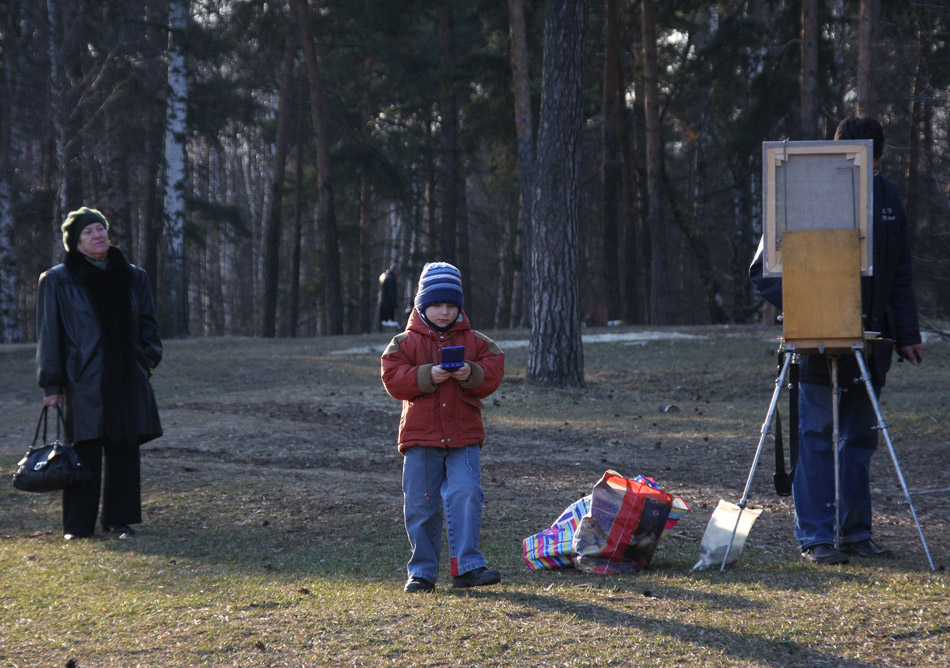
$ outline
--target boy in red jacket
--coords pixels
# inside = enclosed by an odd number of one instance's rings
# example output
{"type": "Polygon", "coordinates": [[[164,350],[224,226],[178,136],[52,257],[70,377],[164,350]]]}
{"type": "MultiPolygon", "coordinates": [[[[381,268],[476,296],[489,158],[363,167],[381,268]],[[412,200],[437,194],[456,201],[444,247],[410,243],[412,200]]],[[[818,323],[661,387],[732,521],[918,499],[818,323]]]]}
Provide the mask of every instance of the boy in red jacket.
{"type": "Polygon", "coordinates": [[[444,514],[454,587],[468,587],[495,584],[501,581],[501,573],[487,568],[485,559],[478,548],[483,500],[479,454],[484,438],[481,400],[498,389],[504,374],[504,354],[492,340],[472,329],[462,309],[464,303],[460,273],[453,265],[442,262],[427,263],[421,273],[413,310],[405,331],[393,338],[381,357],[382,381],[389,395],[403,402],[397,448],[404,456],[403,482],[405,523],[411,549],[405,592],[432,592],[438,577],[443,518],[444,514]],[[464,363],[455,370],[440,366],[442,348],[464,345],[464,363]]]}

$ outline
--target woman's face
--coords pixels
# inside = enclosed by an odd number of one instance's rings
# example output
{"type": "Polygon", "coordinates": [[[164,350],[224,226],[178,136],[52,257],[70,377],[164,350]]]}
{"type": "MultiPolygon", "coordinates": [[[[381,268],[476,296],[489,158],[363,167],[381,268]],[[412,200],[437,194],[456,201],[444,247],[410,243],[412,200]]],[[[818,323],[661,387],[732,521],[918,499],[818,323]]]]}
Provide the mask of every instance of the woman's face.
{"type": "Polygon", "coordinates": [[[438,327],[442,328],[446,327],[455,322],[459,313],[459,308],[453,304],[445,303],[441,303],[431,305],[425,309],[425,317],[432,323],[438,327]]]}
{"type": "Polygon", "coordinates": [[[77,245],[77,250],[93,259],[100,260],[104,260],[108,252],[109,246],[108,231],[99,221],[85,226],[80,233],[79,239],[77,245]]]}

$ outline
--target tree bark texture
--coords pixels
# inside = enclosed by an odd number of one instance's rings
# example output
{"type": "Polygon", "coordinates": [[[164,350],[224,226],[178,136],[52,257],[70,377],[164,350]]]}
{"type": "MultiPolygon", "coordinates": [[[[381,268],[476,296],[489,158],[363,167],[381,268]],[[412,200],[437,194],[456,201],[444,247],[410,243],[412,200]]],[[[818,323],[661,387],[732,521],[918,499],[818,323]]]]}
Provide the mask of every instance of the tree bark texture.
{"type": "Polygon", "coordinates": [[[818,70],[819,65],[818,56],[818,38],[819,34],[818,11],[818,0],[801,0],[801,61],[802,65],[801,84],[801,139],[805,140],[818,139],[818,70]]]}
{"type": "MultiPolygon", "coordinates": [[[[533,239],[532,193],[535,169],[534,137],[530,79],[528,61],[524,0],[509,0],[509,29],[517,150],[521,191],[520,223],[521,233],[522,277],[530,277],[533,239]]],[[[522,327],[530,326],[532,304],[530,280],[521,280],[520,318],[516,311],[511,317],[522,327]]]]}
{"type": "Polygon", "coordinates": [[[184,54],[182,48],[187,17],[189,13],[188,0],[172,0],[169,7],[168,60],[168,84],[169,96],[166,112],[164,161],[165,167],[165,184],[164,199],[165,227],[162,237],[164,248],[162,267],[160,314],[159,322],[164,337],[185,337],[188,333],[188,293],[184,234],[186,182],[185,155],[187,99],[187,84],[184,54]]]}
{"type": "Polygon", "coordinates": [[[859,49],[857,75],[857,104],[856,113],[865,116],[875,116],[875,95],[873,85],[873,74],[875,66],[875,37],[877,32],[878,0],[861,0],[858,34],[859,49]]]}
{"type": "Polygon", "coordinates": [[[661,325],[670,324],[672,320],[672,306],[670,298],[668,259],[666,247],[666,235],[663,224],[661,194],[662,165],[663,161],[659,112],[658,61],[657,53],[656,12],[655,0],[642,0],[642,18],[644,73],[644,104],[646,135],[646,158],[648,213],[651,249],[650,308],[650,322],[661,325]]]}
{"type": "Polygon", "coordinates": [[[589,0],[550,0],[547,4],[545,23],[544,69],[537,155],[538,161],[533,203],[535,241],[532,254],[533,314],[527,375],[532,382],[564,387],[580,387],[584,385],[579,295],[578,254],[579,143],[583,117],[583,85],[589,0]]]}
{"type": "Polygon", "coordinates": [[[602,155],[603,258],[602,265],[608,321],[621,318],[620,287],[622,279],[619,263],[619,242],[618,223],[622,181],[619,137],[620,115],[623,102],[622,92],[619,86],[620,79],[619,0],[607,0],[605,10],[606,15],[604,31],[605,39],[603,94],[602,155]]]}
{"type": "Polygon", "coordinates": [[[325,273],[325,293],[327,312],[327,329],[329,334],[338,335],[343,333],[343,307],[338,234],[331,175],[330,143],[324,86],[310,25],[310,13],[308,0],[295,0],[300,33],[307,70],[311,101],[311,111],[317,156],[318,212],[319,226],[323,234],[325,273]]]}
{"type": "Polygon", "coordinates": [[[280,248],[282,221],[283,193],[289,142],[290,116],[293,112],[290,97],[290,91],[293,81],[294,58],[295,50],[293,39],[288,36],[285,41],[279,76],[278,91],[277,125],[269,210],[264,229],[263,242],[264,295],[262,325],[262,337],[276,337],[276,322],[280,266],[280,248]]]}
{"type": "Polygon", "coordinates": [[[457,164],[458,158],[458,112],[454,78],[455,57],[454,32],[454,19],[451,7],[446,6],[441,9],[439,28],[441,84],[443,88],[440,104],[441,114],[441,153],[442,161],[441,186],[441,261],[456,263],[456,247],[458,188],[457,164]]]}

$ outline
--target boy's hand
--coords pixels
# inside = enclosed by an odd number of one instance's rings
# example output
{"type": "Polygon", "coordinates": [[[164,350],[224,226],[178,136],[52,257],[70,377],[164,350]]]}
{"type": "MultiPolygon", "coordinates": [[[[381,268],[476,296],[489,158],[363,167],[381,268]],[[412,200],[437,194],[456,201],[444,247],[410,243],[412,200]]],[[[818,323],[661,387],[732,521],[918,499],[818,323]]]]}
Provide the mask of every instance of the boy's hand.
{"type": "Polygon", "coordinates": [[[434,385],[440,384],[448,380],[451,376],[449,372],[438,365],[433,365],[431,368],[431,379],[434,385]]]}
{"type": "Polygon", "coordinates": [[[469,364],[466,361],[462,366],[457,369],[450,374],[452,378],[459,382],[464,382],[468,380],[471,376],[472,370],[469,364]]]}
{"type": "Polygon", "coordinates": [[[468,363],[463,363],[462,367],[450,372],[446,370],[439,365],[435,365],[431,367],[431,377],[433,384],[438,385],[452,378],[459,382],[465,382],[471,377],[472,369],[468,363]]]}

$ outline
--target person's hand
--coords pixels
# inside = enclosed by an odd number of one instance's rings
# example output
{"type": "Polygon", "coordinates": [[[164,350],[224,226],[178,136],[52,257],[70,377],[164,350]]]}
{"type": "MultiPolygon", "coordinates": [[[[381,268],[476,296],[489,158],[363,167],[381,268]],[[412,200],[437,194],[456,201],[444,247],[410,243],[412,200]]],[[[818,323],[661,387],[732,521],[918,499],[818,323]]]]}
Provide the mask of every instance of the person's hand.
{"type": "Polygon", "coordinates": [[[61,403],[63,395],[61,394],[56,394],[54,395],[50,395],[44,396],[44,406],[49,407],[55,407],[61,403]]]}
{"type": "Polygon", "coordinates": [[[431,379],[434,385],[438,385],[448,380],[452,377],[449,372],[438,365],[433,365],[431,368],[431,379]]]}
{"type": "Polygon", "coordinates": [[[898,350],[901,356],[909,361],[912,365],[916,365],[922,362],[923,358],[924,343],[919,343],[902,347],[898,350]]]}
{"type": "Polygon", "coordinates": [[[450,376],[459,382],[464,382],[470,378],[472,371],[471,367],[466,361],[462,366],[452,372],[450,376]]]}

